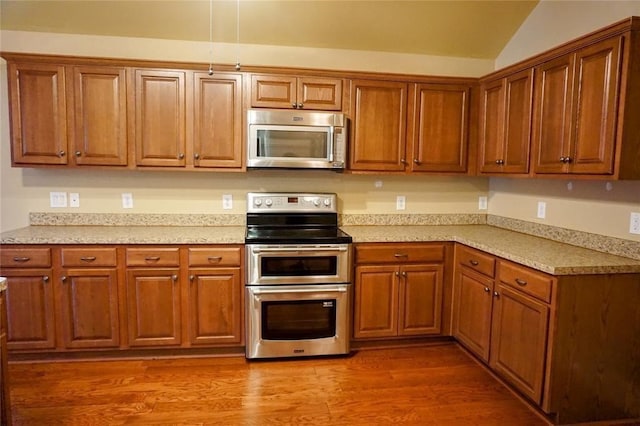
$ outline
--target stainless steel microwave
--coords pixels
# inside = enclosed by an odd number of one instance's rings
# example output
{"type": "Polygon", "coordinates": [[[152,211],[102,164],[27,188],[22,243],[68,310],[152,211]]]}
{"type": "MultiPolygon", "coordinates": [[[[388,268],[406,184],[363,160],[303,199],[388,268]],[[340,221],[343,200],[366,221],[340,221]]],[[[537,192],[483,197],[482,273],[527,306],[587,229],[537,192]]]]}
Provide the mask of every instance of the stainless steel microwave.
{"type": "Polygon", "coordinates": [[[347,148],[347,120],[344,114],[331,112],[288,110],[256,110],[248,110],[248,123],[247,168],[279,168],[343,170],[345,168],[347,148]]]}

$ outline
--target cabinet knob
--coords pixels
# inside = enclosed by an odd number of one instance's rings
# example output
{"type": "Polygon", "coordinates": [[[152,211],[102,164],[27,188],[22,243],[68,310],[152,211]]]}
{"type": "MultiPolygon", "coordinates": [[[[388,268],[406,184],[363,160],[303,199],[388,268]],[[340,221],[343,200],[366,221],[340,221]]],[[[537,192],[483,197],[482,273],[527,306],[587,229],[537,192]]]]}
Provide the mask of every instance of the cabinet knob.
{"type": "Polygon", "coordinates": [[[80,157],[81,155],[81,151],[76,151],[75,153],[76,157],[80,157]]]}
{"type": "Polygon", "coordinates": [[[501,297],[500,296],[500,294],[496,291],[494,291],[493,295],[497,298],[501,297]]]}
{"type": "Polygon", "coordinates": [[[45,275],[44,277],[43,275],[43,280],[44,282],[48,282],[49,280],[49,276],[45,275]]]}
{"type": "Polygon", "coordinates": [[[407,163],[406,159],[403,158],[399,161],[403,164],[407,164],[407,163]]]}
{"type": "Polygon", "coordinates": [[[496,159],[495,162],[495,164],[499,165],[503,165],[504,164],[504,160],[502,159],[496,159]]]}
{"type": "Polygon", "coordinates": [[[196,278],[195,277],[194,275],[190,275],[189,277],[190,281],[192,281],[196,278]]]}
{"type": "Polygon", "coordinates": [[[178,276],[176,275],[172,275],[172,277],[171,277],[174,282],[178,280],[178,276]]]}
{"type": "Polygon", "coordinates": [[[297,106],[298,109],[302,109],[303,107],[303,103],[298,103],[297,106]]]}
{"type": "Polygon", "coordinates": [[[200,155],[201,154],[197,153],[195,154],[194,155],[194,159],[198,160],[200,159],[200,155]]]}
{"type": "Polygon", "coordinates": [[[184,159],[185,155],[184,153],[181,153],[178,155],[179,159],[184,159]]]}
{"type": "Polygon", "coordinates": [[[560,157],[560,162],[565,163],[566,157],[560,157]]]}
{"type": "Polygon", "coordinates": [[[486,287],[484,287],[484,291],[487,293],[489,293],[491,291],[490,288],[486,287]]]}
{"type": "Polygon", "coordinates": [[[292,103],[292,106],[295,110],[297,107],[297,103],[293,102],[295,103],[292,103]]]}
{"type": "Polygon", "coordinates": [[[571,157],[565,157],[564,159],[564,163],[566,164],[571,163],[572,160],[571,157]]]}
{"type": "Polygon", "coordinates": [[[417,159],[415,159],[413,160],[414,164],[419,165],[422,163],[417,159]]]}
{"type": "Polygon", "coordinates": [[[395,274],[396,277],[399,277],[400,275],[400,273],[396,271],[395,274]]]}
{"type": "Polygon", "coordinates": [[[404,271],[400,274],[404,277],[408,276],[406,275],[408,274],[404,271]]]}
{"type": "Polygon", "coordinates": [[[58,154],[59,156],[60,157],[64,157],[66,154],[66,152],[62,150],[61,151],[60,150],[58,154]]]}
{"type": "Polygon", "coordinates": [[[62,276],[61,279],[62,282],[64,282],[68,279],[67,278],[66,276],[62,276]]]}

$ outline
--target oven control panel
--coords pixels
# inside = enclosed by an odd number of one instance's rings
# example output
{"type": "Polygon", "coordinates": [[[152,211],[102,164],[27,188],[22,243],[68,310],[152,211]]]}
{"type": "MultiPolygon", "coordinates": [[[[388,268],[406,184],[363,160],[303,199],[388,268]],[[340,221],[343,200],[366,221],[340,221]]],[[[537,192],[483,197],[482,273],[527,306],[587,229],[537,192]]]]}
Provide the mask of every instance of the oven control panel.
{"type": "Polygon", "coordinates": [[[336,202],[337,198],[336,194],[332,193],[247,193],[247,212],[265,212],[269,211],[278,212],[314,212],[319,211],[333,213],[337,212],[336,202]]]}

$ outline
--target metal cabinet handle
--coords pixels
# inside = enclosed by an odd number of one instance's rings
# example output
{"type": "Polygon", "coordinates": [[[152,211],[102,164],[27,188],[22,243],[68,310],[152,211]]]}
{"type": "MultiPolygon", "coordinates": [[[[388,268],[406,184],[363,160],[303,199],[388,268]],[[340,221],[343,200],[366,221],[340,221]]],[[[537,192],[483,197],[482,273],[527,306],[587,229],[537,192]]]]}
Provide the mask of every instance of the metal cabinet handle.
{"type": "Polygon", "coordinates": [[[303,103],[298,103],[297,106],[298,109],[302,109],[303,107],[303,103]]]}
{"type": "Polygon", "coordinates": [[[567,163],[571,163],[572,160],[571,157],[565,157],[564,162],[564,163],[569,164],[567,163]]]}
{"type": "Polygon", "coordinates": [[[185,155],[184,153],[181,153],[178,155],[179,159],[184,159],[185,155]]]}
{"type": "Polygon", "coordinates": [[[20,262],[22,263],[24,262],[28,262],[30,259],[30,257],[15,257],[12,259],[16,262],[20,262]]]}
{"type": "Polygon", "coordinates": [[[399,258],[404,257],[408,257],[408,254],[402,253],[396,253],[395,252],[394,257],[399,258]]]}
{"type": "Polygon", "coordinates": [[[401,163],[406,165],[407,163],[406,159],[402,158],[400,161],[401,163]]]}
{"type": "Polygon", "coordinates": [[[198,160],[200,159],[200,155],[199,153],[195,153],[194,155],[194,159],[198,160]]]}
{"type": "Polygon", "coordinates": [[[194,275],[190,275],[189,277],[190,281],[192,281],[196,278],[195,277],[194,275]]]}
{"type": "Polygon", "coordinates": [[[62,282],[66,282],[67,278],[66,276],[62,276],[61,279],[62,282]]]}
{"type": "Polygon", "coordinates": [[[484,287],[484,291],[487,293],[489,293],[491,291],[490,288],[486,287],[484,287]]]}
{"type": "Polygon", "coordinates": [[[470,258],[469,263],[474,266],[478,266],[479,264],[479,262],[473,259],[471,259],[470,258]]]}
{"type": "Polygon", "coordinates": [[[80,157],[81,155],[81,151],[76,151],[75,153],[76,157],[80,157]]]}
{"type": "Polygon", "coordinates": [[[395,273],[396,278],[397,277],[401,276],[400,275],[400,274],[397,270],[395,273]]]}
{"type": "Polygon", "coordinates": [[[420,165],[421,163],[418,159],[414,159],[413,161],[416,165],[420,165]]]}
{"type": "Polygon", "coordinates": [[[294,109],[297,108],[297,104],[295,103],[296,102],[292,103],[292,106],[294,109]]]}
{"type": "Polygon", "coordinates": [[[518,285],[522,286],[526,286],[527,285],[527,281],[517,278],[516,277],[515,281],[518,285]]]}
{"type": "Polygon", "coordinates": [[[147,256],[146,258],[145,256],[145,261],[152,262],[150,261],[155,261],[153,262],[160,260],[160,256],[147,256]]]}
{"type": "Polygon", "coordinates": [[[178,280],[178,276],[176,275],[172,275],[172,277],[171,277],[174,282],[178,280]]]}
{"type": "Polygon", "coordinates": [[[66,154],[66,152],[62,150],[61,151],[60,150],[58,154],[59,156],[60,157],[64,157],[66,154]]]}
{"type": "Polygon", "coordinates": [[[408,276],[406,275],[408,274],[404,271],[400,274],[404,277],[408,276]]]}
{"type": "Polygon", "coordinates": [[[44,282],[48,282],[49,280],[49,276],[45,275],[44,277],[43,275],[43,280],[44,282]]]}
{"type": "Polygon", "coordinates": [[[222,256],[210,256],[207,258],[209,262],[220,262],[222,260],[222,256]]]}
{"type": "Polygon", "coordinates": [[[94,256],[88,256],[84,257],[81,257],[80,260],[86,262],[92,262],[96,260],[96,257],[94,256]]]}
{"type": "Polygon", "coordinates": [[[501,297],[500,296],[500,294],[496,291],[494,291],[493,295],[497,298],[501,297]]]}

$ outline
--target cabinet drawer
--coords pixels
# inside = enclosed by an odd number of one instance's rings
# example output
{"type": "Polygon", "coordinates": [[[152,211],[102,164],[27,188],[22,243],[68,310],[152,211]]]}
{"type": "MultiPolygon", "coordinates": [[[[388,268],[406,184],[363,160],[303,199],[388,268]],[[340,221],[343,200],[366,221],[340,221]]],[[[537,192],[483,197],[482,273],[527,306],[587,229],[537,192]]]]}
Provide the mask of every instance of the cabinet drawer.
{"type": "Polygon", "coordinates": [[[395,263],[418,262],[441,262],[444,258],[444,246],[441,244],[413,244],[377,245],[373,244],[371,245],[357,245],[355,250],[356,254],[356,263],[395,263]]]}
{"type": "Polygon", "coordinates": [[[126,262],[127,266],[179,266],[179,248],[128,248],[126,251],[126,262]]]}
{"type": "Polygon", "coordinates": [[[553,282],[553,278],[539,272],[530,269],[526,267],[502,261],[498,265],[498,272],[499,280],[503,283],[546,302],[550,302],[553,282]]]}
{"type": "Polygon", "coordinates": [[[51,267],[51,248],[15,248],[5,249],[3,248],[0,252],[0,266],[5,267],[21,267],[25,268],[40,267],[51,267]]]}
{"type": "Polygon", "coordinates": [[[188,250],[189,256],[189,266],[192,267],[227,266],[239,266],[241,259],[241,251],[240,247],[232,247],[230,248],[191,248],[188,250]]]}
{"type": "Polygon", "coordinates": [[[114,267],[117,265],[116,248],[64,248],[61,250],[62,264],[63,267],[91,267],[95,266],[114,267]]]}
{"type": "Polygon", "coordinates": [[[493,278],[495,275],[495,265],[496,261],[494,257],[488,254],[486,254],[475,249],[462,245],[458,245],[456,254],[457,262],[461,265],[463,265],[475,270],[489,277],[493,278]]]}

